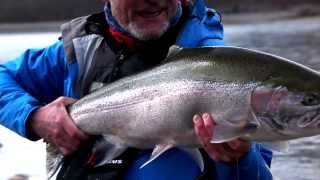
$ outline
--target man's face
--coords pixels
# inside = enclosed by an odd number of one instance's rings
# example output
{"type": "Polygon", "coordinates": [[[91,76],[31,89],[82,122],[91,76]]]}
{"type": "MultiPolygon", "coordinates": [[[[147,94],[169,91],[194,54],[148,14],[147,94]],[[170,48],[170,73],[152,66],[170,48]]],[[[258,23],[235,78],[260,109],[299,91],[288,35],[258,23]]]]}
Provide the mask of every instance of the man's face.
{"type": "Polygon", "coordinates": [[[111,7],[112,14],[121,26],[130,33],[136,38],[140,40],[147,40],[156,39],[162,36],[166,32],[169,27],[171,19],[175,16],[178,4],[181,0],[109,0],[111,7]]]}

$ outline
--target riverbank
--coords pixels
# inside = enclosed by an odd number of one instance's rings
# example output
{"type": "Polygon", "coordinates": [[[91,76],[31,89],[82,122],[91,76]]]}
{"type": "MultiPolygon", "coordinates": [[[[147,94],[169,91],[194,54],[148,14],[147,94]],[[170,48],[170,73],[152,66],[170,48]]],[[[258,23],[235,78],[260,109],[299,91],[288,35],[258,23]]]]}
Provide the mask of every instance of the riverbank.
{"type": "Polygon", "coordinates": [[[320,4],[304,4],[304,5],[297,6],[299,5],[288,7],[290,8],[282,9],[283,10],[265,9],[260,11],[256,10],[250,11],[245,11],[236,13],[222,13],[223,21],[226,24],[251,24],[262,23],[278,21],[296,19],[305,18],[309,17],[320,16],[320,4]]]}
{"type": "MultiPolygon", "coordinates": [[[[0,18],[0,23],[9,22],[26,22],[61,21],[65,21],[74,17],[81,16],[92,13],[102,11],[103,9],[103,0],[94,0],[90,1],[86,0],[77,0],[75,5],[75,1],[68,1],[58,0],[54,1],[48,0],[43,0],[35,2],[28,0],[21,0],[17,1],[7,0],[2,0],[0,8],[1,15],[0,18]]],[[[234,14],[258,12],[269,12],[271,11],[276,12],[285,11],[294,7],[312,6],[316,6],[320,5],[320,0],[303,0],[305,1],[297,0],[258,0],[260,1],[252,0],[205,0],[209,7],[213,7],[218,10],[223,14],[234,14]]]]}
{"type": "Polygon", "coordinates": [[[39,32],[47,32],[45,33],[52,32],[59,32],[60,30],[60,25],[64,23],[64,21],[56,21],[52,22],[38,22],[30,23],[32,22],[18,23],[1,23],[0,26],[0,33],[10,34],[24,32],[22,33],[39,32]]]}
{"type": "MultiPolygon", "coordinates": [[[[260,5],[250,5],[247,9],[241,10],[231,10],[236,9],[237,5],[231,3],[229,6],[225,4],[218,4],[216,8],[222,15],[222,19],[223,23],[227,25],[232,24],[255,24],[278,21],[297,19],[318,16],[320,17],[320,3],[301,3],[290,5],[285,5],[282,2],[282,6],[287,8],[271,8],[267,4],[265,8],[260,5]]],[[[67,21],[67,20],[63,21],[36,22],[12,23],[0,23],[0,33],[8,33],[31,32],[60,32],[60,25],[67,21]]]]}

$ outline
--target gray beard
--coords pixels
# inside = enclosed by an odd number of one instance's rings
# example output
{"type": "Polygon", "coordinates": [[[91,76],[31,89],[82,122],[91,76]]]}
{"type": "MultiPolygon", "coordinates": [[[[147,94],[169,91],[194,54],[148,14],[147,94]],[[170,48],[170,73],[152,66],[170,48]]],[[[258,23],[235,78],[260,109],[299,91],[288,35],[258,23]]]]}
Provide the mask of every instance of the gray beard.
{"type": "Polygon", "coordinates": [[[159,39],[169,28],[170,24],[169,22],[166,22],[162,24],[161,29],[160,29],[155,32],[156,31],[149,32],[148,29],[142,28],[144,27],[139,27],[137,24],[133,23],[129,23],[128,27],[126,27],[122,25],[121,26],[135,38],[142,41],[146,41],[159,39]]]}

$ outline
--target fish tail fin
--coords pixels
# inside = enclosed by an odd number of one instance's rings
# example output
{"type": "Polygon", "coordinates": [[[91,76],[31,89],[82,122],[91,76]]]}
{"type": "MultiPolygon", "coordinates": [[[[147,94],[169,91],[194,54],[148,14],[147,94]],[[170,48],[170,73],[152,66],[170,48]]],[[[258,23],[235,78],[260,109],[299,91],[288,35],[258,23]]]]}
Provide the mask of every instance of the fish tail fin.
{"type": "Polygon", "coordinates": [[[59,151],[57,147],[52,144],[48,143],[46,145],[46,163],[47,179],[51,179],[55,177],[53,176],[57,176],[56,175],[59,169],[60,169],[63,162],[63,156],[59,151]]]}

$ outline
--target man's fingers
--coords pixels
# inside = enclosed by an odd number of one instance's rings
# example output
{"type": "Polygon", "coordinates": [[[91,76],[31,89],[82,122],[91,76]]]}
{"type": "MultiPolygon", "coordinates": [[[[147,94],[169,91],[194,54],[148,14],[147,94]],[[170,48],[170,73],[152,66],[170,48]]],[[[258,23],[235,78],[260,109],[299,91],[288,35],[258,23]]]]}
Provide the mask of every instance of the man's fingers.
{"type": "Polygon", "coordinates": [[[223,143],[219,146],[221,147],[220,152],[226,156],[229,157],[230,160],[228,161],[233,161],[237,160],[245,154],[250,148],[250,144],[248,142],[244,142],[239,140],[235,140],[230,142],[224,143],[223,143]],[[233,144],[234,146],[230,145],[233,144]]]}
{"type": "Polygon", "coordinates": [[[60,146],[59,149],[60,152],[65,156],[72,154],[72,152],[76,151],[75,150],[71,150],[68,148],[67,148],[60,146]]]}
{"type": "Polygon", "coordinates": [[[73,144],[68,144],[67,141],[64,141],[60,140],[55,144],[58,148],[59,146],[60,151],[64,154],[62,155],[68,155],[77,150],[78,146],[77,146],[73,144]]]}
{"type": "Polygon", "coordinates": [[[206,151],[214,160],[219,161],[223,161],[227,162],[234,161],[238,159],[250,149],[250,145],[248,142],[238,139],[230,142],[213,144],[210,142],[213,135],[213,129],[215,124],[213,119],[209,113],[205,113],[201,116],[196,114],[193,118],[194,124],[194,128],[196,135],[197,135],[200,142],[203,146],[203,147],[206,151]]]}
{"type": "Polygon", "coordinates": [[[242,156],[243,153],[232,149],[229,145],[228,143],[223,143],[222,148],[222,153],[223,153],[227,156],[229,157],[230,161],[234,161],[238,159],[242,156]]]}
{"type": "Polygon", "coordinates": [[[67,155],[75,151],[79,146],[81,142],[80,140],[71,138],[64,130],[60,133],[62,134],[57,138],[54,139],[55,143],[53,144],[56,144],[64,155],[67,155]]]}
{"type": "Polygon", "coordinates": [[[210,143],[212,137],[214,124],[213,121],[212,117],[207,113],[206,113],[201,116],[199,115],[195,115],[193,119],[195,126],[195,131],[199,138],[199,139],[203,145],[204,144],[210,143]]]}
{"type": "Polygon", "coordinates": [[[231,159],[230,154],[226,153],[225,154],[224,146],[223,148],[222,144],[210,144],[206,146],[204,146],[204,148],[213,159],[217,161],[223,161],[228,162],[232,160],[232,157],[231,159]]]}
{"type": "Polygon", "coordinates": [[[233,150],[239,152],[247,152],[249,151],[251,146],[250,142],[239,139],[238,139],[228,142],[229,147],[233,150]]]}
{"type": "Polygon", "coordinates": [[[87,140],[88,138],[88,136],[80,130],[78,128],[75,124],[71,119],[66,119],[64,123],[64,127],[63,127],[64,129],[72,139],[77,139],[81,141],[87,140]]]}
{"type": "Polygon", "coordinates": [[[193,119],[194,123],[194,128],[195,132],[199,138],[198,138],[202,144],[204,144],[208,142],[209,140],[210,142],[211,137],[207,132],[206,128],[205,127],[204,122],[200,115],[195,115],[193,119]]]}
{"type": "Polygon", "coordinates": [[[43,138],[47,142],[49,142],[57,146],[62,153],[66,155],[71,153],[75,151],[79,147],[80,143],[88,138],[82,131],[78,129],[73,121],[70,117],[65,107],[67,105],[74,103],[75,99],[70,98],[66,97],[59,97],[59,98],[45,106],[38,109],[38,110],[34,111],[30,120],[31,125],[32,129],[35,133],[43,138]]]}
{"type": "Polygon", "coordinates": [[[204,123],[205,128],[207,132],[207,135],[210,137],[212,137],[213,133],[213,128],[214,126],[213,119],[209,113],[204,113],[202,116],[204,123]]]}
{"type": "MultiPolygon", "coordinates": [[[[88,136],[80,130],[78,128],[75,124],[73,120],[70,117],[66,109],[64,107],[65,118],[63,122],[63,127],[64,129],[72,139],[79,139],[81,141],[87,140],[88,138],[88,136]]],[[[71,103],[75,101],[75,99],[64,97],[63,96],[63,101],[65,101],[65,103],[71,103]]]]}
{"type": "Polygon", "coordinates": [[[56,101],[62,102],[64,105],[69,105],[74,103],[78,100],[68,97],[59,97],[56,101]]]}
{"type": "Polygon", "coordinates": [[[234,150],[242,149],[241,148],[242,146],[246,146],[245,143],[244,143],[239,140],[235,140],[228,142],[228,143],[231,149],[232,148],[234,150]]]}
{"type": "Polygon", "coordinates": [[[221,143],[219,144],[213,144],[204,147],[206,151],[210,154],[213,159],[219,161],[223,161],[227,162],[234,161],[240,158],[243,154],[243,152],[236,151],[232,149],[231,149],[227,143],[221,143]]]}
{"type": "MultiPolygon", "coordinates": [[[[63,108],[63,119],[61,122],[61,128],[62,126],[60,138],[59,136],[57,139],[57,143],[60,148],[61,152],[65,155],[71,154],[73,152],[78,148],[81,142],[88,139],[88,136],[80,130],[78,128],[70,117],[66,109],[67,108],[63,108]]],[[[65,97],[61,97],[57,99],[59,100],[58,101],[62,102],[64,106],[74,103],[76,100],[71,98],[65,97]]]]}
{"type": "Polygon", "coordinates": [[[206,113],[201,116],[199,115],[195,115],[193,119],[195,126],[195,131],[199,138],[198,138],[203,147],[214,160],[219,161],[230,161],[231,159],[228,155],[224,154],[224,151],[222,146],[220,145],[222,144],[211,144],[210,141],[212,137],[213,121],[211,117],[208,113],[206,113]]]}

